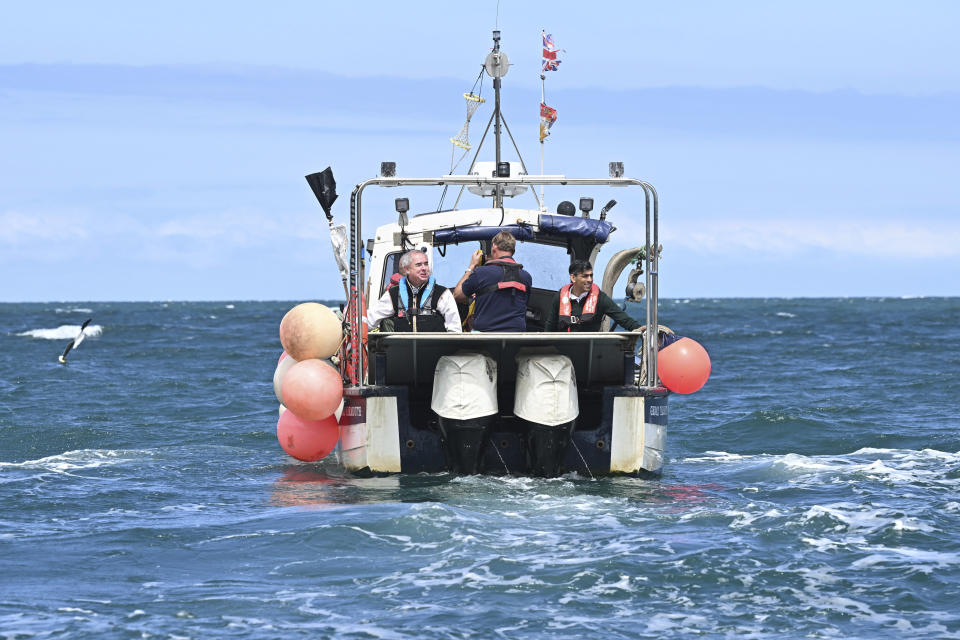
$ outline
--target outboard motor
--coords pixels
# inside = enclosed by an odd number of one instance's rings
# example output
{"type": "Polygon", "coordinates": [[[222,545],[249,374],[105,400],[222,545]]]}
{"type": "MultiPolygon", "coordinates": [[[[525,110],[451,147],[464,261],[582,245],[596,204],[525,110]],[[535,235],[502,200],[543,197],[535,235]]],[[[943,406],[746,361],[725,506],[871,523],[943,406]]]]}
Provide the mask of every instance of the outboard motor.
{"type": "Polygon", "coordinates": [[[560,473],[579,409],[575,373],[570,359],[551,348],[531,349],[522,349],[516,357],[517,369],[514,414],[527,423],[527,455],[530,472],[536,476],[555,477],[560,473]]]}
{"type": "Polygon", "coordinates": [[[497,383],[497,364],[488,356],[478,353],[461,351],[455,354],[440,357],[436,366],[432,393],[431,408],[439,417],[439,425],[452,471],[464,474],[475,474],[479,472],[491,426],[498,410],[496,387],[497,383]]]}

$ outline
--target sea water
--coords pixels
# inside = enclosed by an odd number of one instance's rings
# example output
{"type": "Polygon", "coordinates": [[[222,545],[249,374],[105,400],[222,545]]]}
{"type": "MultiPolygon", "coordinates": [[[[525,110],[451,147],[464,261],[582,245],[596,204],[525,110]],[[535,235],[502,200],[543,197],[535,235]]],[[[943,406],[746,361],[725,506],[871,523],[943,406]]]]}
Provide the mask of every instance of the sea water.
{"type": "Polygon", "coordinates": [[[284,455],[276,440],[277,405],[271,378],[281,351],[277,327],[290,302],[0,304],[0,639],[75,638],[960,638],[960,327],[960,299],[669,299],[661,305],[661,322],[703,344],[713,357],[713,377],[696,395],[670,397],[667,461],[661,478],[584,478],[457,477],[445,474],[355,479],[340,473],[332,457],[319,464],[300,463],[284,455]],[[87,339],[59,366],[57,357],[88,316],[87,339]]]}

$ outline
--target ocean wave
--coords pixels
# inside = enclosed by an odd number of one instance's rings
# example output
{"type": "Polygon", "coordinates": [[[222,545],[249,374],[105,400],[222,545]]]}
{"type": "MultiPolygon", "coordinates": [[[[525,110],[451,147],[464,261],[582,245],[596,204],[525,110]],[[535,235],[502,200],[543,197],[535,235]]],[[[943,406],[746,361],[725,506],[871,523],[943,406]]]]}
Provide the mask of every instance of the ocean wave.
{"type": "Polygon", "coordinates": [[[75,307],[73,308],[56,308],[54,313],[84,313],[89,314],[93,312],[92,309],[86,308],[75,307]]]}
{"type": "Polygon", "coordinates": [[[870,567],[880,565],[924,573],[932,573],[934,569],[942,569],[960,564],[960,554],[903,547],[872,546],[863,549],[871,554],[853,562],[852,566],[856,568],[870,567]]]}
{"type": "Polygon", "coordinates": [[[133,460],[139,460],[143,458],[143,452],[138,452],[127,450],[107,450],[85,449],[66,452],[34,460],[28,460],[20,462],[0,462],[0,470],[36,470],[60,473],[64,473],[120,464],[133,460]]]}
{"type": "Polygon", "coordinates": [[[926,533],[934,532],[936,528],[916,518],[905,516],[900,510],[881,506],[870,506],[857,503],[838,503],[829,505],[812,505],[801,517],[802,523],[820,521],[827,531],[836,531],[868,533],[889,529],[900,531],[916,531],[926,533]]]}
{"type": "MultiPolygon", "coordinates": [[[[15,334],[18,336],[52,340],[69,340],[76,337],[80,329],[81,325],[60,325],[59,327],[53,328],[34,329],[15,334]]],[[[102,335],[103,329],[101,325],[88,325],[83,331],[85,337],[98,337],[102,335]]]]}
{"type": "Polygon", "coordinates": [[[703,454],[678,460],[682,464],[702,465],[708,464],[714,467],[729,467],[724,473],[736,473],[741,479],[745,476],[753,482],[790,480],[794,484],[834,482],[851,482],[872,481],[894,486],[937,485],[952,488],[960,487],[960,479],[950,475],[953,467],[947,463],[960,462],[960,453],[952,453],[929,449],[915,450],[864,448],[851,453],[836,455],[769,454],[765,453],[749,455],[719,451],[708,451],[703,454]]]}

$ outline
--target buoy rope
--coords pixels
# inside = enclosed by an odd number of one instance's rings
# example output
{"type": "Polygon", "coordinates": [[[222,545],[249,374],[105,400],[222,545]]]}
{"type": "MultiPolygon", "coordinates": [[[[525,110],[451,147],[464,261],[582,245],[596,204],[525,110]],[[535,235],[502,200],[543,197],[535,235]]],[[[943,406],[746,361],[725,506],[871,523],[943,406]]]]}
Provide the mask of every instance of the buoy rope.
{"type": "MultiPolygon", "coordinates": [[[[645,325],[642,332],[643,337],[642,346],[642,353],[639,371],[637,373],[637,386],[647,386],[647,369],[648,347],[648,338],[645,325]]],[[[661,335],[674,335],[674,331],[665,325],[658,325],[658,343],[661,335]]]]}
{"type": "Polygon", "coordinates": [[[571,434],[570,442],[574,447],[583,462],[584,467],[592,480],[596,479],[584,457],[581,451],[577,445],[571,434]]]}
{"type": "Polygon", "coordinates": [[[490,441],[494,448],[508,476],[512,476],[513,475],[509,470],[501,453],[494,440],[492,436],[490,436],[490,441]]]}

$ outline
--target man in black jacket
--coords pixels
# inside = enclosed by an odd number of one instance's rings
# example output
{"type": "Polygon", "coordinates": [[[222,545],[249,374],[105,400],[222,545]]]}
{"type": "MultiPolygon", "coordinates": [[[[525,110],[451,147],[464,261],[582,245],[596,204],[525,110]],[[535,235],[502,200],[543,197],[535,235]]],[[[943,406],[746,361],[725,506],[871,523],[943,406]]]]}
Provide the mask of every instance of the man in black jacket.
{"type": "Polygon", "coordinates": [[[554,297],[551,314],[547,318],[544,331],[575,331],[596,332],[601,330],[601,325],[604,315],[610,316],[615,322],[629,331],[635,331],[643,326],[632,318],[623,310],[593,282],[593,268],[588,260],[574,260],[569,268],[571,283],[563,287],[554,297]]]}

